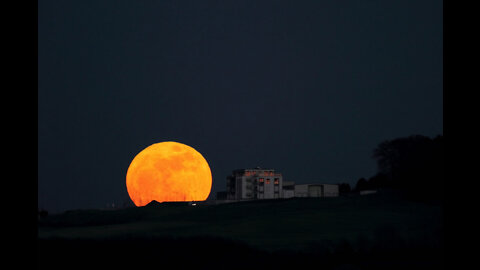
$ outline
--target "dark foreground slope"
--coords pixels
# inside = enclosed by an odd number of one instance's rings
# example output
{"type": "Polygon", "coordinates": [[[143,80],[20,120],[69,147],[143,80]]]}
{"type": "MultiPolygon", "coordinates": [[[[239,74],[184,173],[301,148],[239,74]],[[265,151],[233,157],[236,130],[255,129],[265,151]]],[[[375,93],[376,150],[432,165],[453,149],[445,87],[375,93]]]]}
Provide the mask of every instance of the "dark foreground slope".
{"type": "Polygon", "coordinates": [[[162,267],[169,262],[179,267],[192,265],[196,268],[210,268],[222,267],[237,268],[262,266],[269,267],[289,265],[295,267],[312,264],[328,269],[340,266],[355,269],[402,269],[417,267],[438,269],[442,265],[443,239],[442,208],[438,205],[409,202],[389,193],[369,196],[322,199],[300,199],[260,201],[206,206],[172,206],[162,205],[111,211],[90,210],[69,212],[44,219],[39,224],[39,263],[42,268],[88,268],[137,267],[147,264],[154,267],[162,267]]]}

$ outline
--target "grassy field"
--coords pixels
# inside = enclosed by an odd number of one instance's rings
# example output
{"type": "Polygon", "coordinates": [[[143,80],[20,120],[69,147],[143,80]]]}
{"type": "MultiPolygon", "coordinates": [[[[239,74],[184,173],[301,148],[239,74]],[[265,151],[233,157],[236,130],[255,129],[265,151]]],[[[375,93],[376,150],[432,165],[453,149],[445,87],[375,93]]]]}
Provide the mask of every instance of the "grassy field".
{"type": "Polygon", "coordinates": [[[78,210],[50,216],[39,222],[38,235],[41,243],[51,243],[70,240],[100,243],[119,241],[149,241],[149,243],[167,243],[171,246],[186,241],[186,245],[201,249],[209,241],[208,249],[218,253],[232,247],[268,254],[297,253],[316,255],[334,254],[374,254],[384,253],[407,254],[411,257],[424,253],[423,258],[430,260],[441,252],[443,247],[443,221],[442,206],[435,204],[418,203],[406,200],[392,193],[381,193],[376,195],[330,198],[300,198],[280,200],[267,200],[214,205],[180,206],[161,205],[115,210],[78,210]]]}
{"type": "Polygon", "coordinates": [[[443,212],[440,204],[412,202],[393,193],[387,192],[373,195],[330,198],[300,198],[280,200],[266,200],[213,205],[183,206],[159,204],[143,207],[114,210],[75,210],[39,219],[38,230],[38,269],[81,269],[92,268],[107,269],[149,267],[161,268],[165,265],[173,265],[177,268],[213,269],[221,267],[230,269],[261,268],[299,268],[315,266],[324,269],[442,269],[444,253],[443,246],[443,212]]]}

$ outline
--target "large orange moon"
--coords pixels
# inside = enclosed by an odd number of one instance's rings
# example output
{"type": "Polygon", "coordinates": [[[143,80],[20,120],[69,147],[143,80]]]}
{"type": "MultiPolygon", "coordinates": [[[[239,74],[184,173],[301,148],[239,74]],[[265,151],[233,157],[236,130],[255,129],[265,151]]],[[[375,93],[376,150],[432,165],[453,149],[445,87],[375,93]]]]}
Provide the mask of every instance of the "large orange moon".
{"type": "Polygon", "coordinates": [[[190,146],[181,143],[170,141],[150,145],[135,156],[127,170],[126,181],[127,190],[130,197],[136,206],[144,206],[154,200],[158,202],[181,201],[201,201],[206,200],[210,192],[212,184],[212,177],[210,168],[206,160],[200,153],[190,146]]]}

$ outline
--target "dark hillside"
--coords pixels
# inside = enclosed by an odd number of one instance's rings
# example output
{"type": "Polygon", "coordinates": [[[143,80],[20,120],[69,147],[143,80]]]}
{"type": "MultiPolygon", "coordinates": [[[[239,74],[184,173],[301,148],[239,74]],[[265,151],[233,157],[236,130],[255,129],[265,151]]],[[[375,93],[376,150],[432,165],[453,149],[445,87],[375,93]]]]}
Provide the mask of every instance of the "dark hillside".
{"type": "Polygon", "coordinates": [[[385,193],[376,195],[317,199],[313,198],[304,198],[242,202],[218,205],[180,206],[160,205],[111,211],[93,210],[70,211],[63,214],[50,216],[39,223],[39,237],[43,238],[120,239],[127,237],[139,238],[209,236],[225,238],[245,242],[253,246],[269,250],[286,249],[302,249],[314,242],[329,240],[336,242],[345,240],[354,243],[360,238],[372,241],[385,231],[390,231],[403,241],[434,245],[440,244],[442,227],[442,206],[406,201],[394,194],[385,193]]]}

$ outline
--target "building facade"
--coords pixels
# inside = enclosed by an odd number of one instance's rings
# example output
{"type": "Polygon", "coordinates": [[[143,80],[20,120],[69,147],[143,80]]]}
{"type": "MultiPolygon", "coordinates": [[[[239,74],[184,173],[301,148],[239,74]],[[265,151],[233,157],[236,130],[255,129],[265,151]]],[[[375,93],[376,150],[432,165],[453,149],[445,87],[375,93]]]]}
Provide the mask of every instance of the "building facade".
{"type": "Polygon", "coordinates": [[[227,192],[226,196],[228,200],[237,200],[260,199],[271,199],[282,198],[283,180],[282,174],[276,172],[272,169],[264,169],[257,167],[253,169],[244,169],[234,170],[227,178],[227,192]]]}
{"type": "Polygon", "coordinates": [[[244,200],[267,199],[289,198],[298,197],[339,197],[339,184],[322,184],[318,183],[308,184],[296,184],[291,181],[283,181],[283,175],[277,172],[273,169],[264,169],[257,167],[253,169],[240,169],[232,171],[231,175],[227,176],[226,181],[227,191],[217,193],[217,199],[222,200],[244,200]]]}
{"type": "Polygon", "coordinates": [[[295,183],[292,181],[283,181],[282,196],[282,198],[291,198],[295,196],[295,183]]]}
{"type": "Polygon", "coordinates": [[[339,196],[339,185],[335,184],[300,184],[294,186],[294,196],[297,197],[335,197],[339,196]]]}

